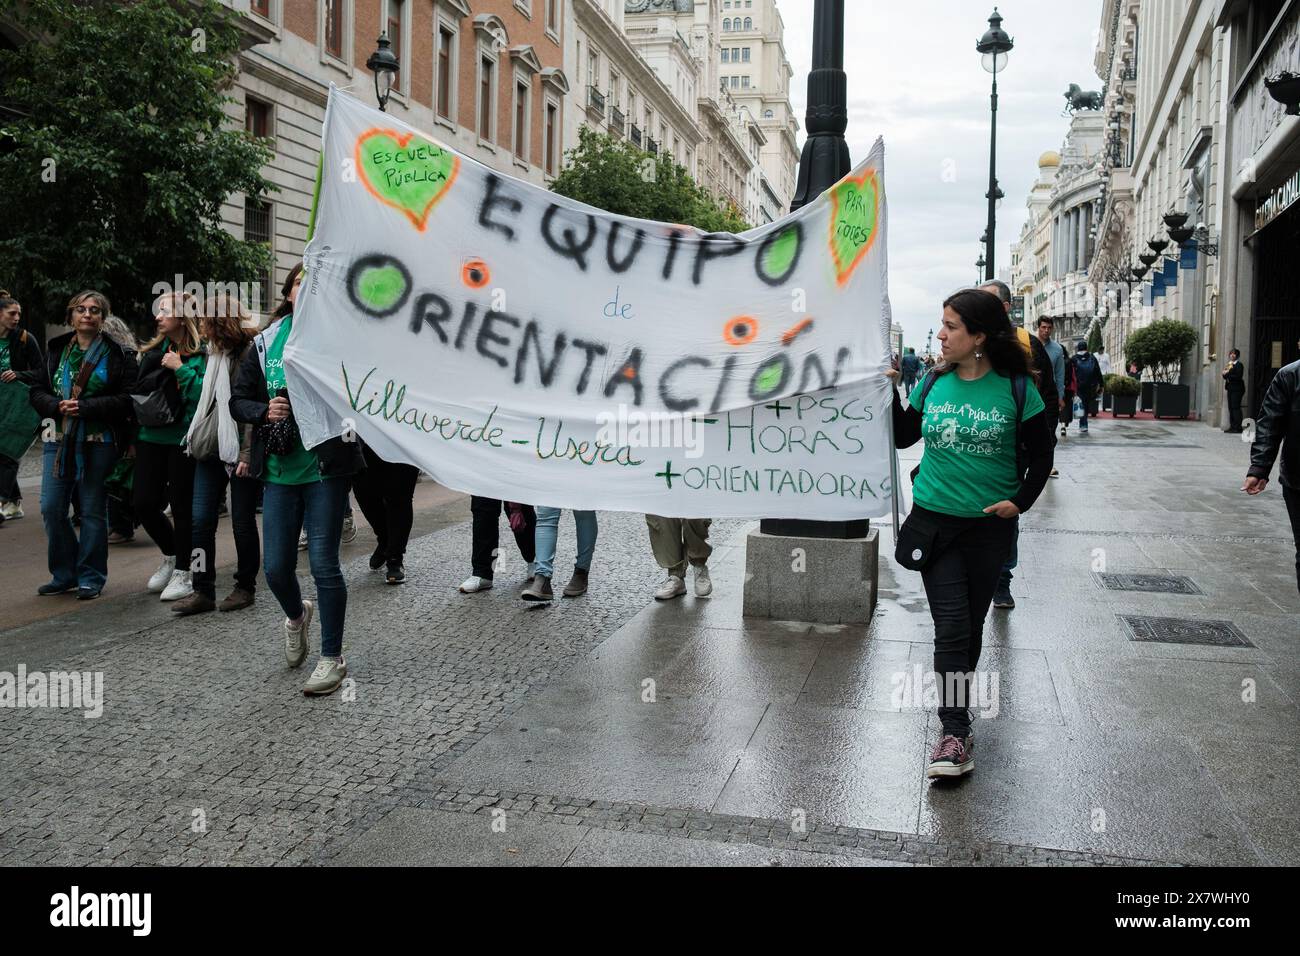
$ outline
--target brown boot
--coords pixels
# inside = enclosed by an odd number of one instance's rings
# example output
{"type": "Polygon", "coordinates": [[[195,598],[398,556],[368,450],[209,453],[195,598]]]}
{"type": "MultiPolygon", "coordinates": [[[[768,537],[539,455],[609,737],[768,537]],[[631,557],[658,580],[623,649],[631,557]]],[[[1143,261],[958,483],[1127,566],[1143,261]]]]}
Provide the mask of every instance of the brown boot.
{"type": "Polygon", "coordinates": [[[220,603],[219,610],[223,612],[239,610],[251,606],[254,602],[254,594],[250,591],[237,587],[220,603]]]}
{"type": "Polygon", "coordinates": [[[216,607],[214,599],[195,592],[187,597],[178,601],[172,605],[172,610],[177,617],[213,611],[216,607]]]}
{"type": "Polygon", "coordinates": [[[570,580],[563,590],[563,597],[575,597],[584,594],[588,588],[588,570],[577,568],[575,567],[573,574],[570,580]]]}

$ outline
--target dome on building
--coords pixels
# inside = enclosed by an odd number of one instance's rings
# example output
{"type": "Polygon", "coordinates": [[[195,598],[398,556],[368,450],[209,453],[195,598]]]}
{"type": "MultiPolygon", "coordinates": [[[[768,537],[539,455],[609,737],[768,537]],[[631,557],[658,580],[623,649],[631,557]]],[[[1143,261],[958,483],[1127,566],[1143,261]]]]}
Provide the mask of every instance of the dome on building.
{"type": "Polygon", "coordinates": [[[1061,166],[1061,157],[1059,153],[1055,151],[1050,150],[1045,152],[1039,157],[1038,164],[1038,168],[1057,167],[1061,166]]]}

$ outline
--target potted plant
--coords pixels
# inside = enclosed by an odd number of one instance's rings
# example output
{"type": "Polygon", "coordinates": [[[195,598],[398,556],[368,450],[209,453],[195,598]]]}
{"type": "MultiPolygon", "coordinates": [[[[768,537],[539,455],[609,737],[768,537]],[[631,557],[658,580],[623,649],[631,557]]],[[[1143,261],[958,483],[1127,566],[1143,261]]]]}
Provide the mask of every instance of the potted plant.
{"type": "Polygon", "coordinates": [[[1140,384],[1137,380],[1126,375],[1113,373],[1105,376],[1105,391],[1110,397],[1112,414],[1117,417],[1121,415],[1126,415],[1131,418],[1135,417],[1137,410],[1137,403],[1140,390],[1140,384]]]}
{"type": "Polygon", "coordinates": [[[1186,419],[1190,413],[1190,386],[1176,384],[1183,359],[1196,344],[1197,338],[1195,330],[1184,322],[1163,318],[1129,336],[1127,349],[1134,349],[1136,339],[1136,354],[1125,352],[1130,359],[1152,368],[1154,380],[1152,392],[1152,410],[1155,417],[1176,417],[1186,419]]]}
{"type": "Polygon", "coordinates": [[[1148,358],[1150,337],[1145,327],[1129,333],[1124,348],[1125,357],[1128,362],[1136,364],[1139,370],[1139,383],[1140,397],[1138,408],[1143,411],[1150,411],[1153,406],[1154,383],[1141,379],[1140,372],[1150,364],[1148,358]]]}

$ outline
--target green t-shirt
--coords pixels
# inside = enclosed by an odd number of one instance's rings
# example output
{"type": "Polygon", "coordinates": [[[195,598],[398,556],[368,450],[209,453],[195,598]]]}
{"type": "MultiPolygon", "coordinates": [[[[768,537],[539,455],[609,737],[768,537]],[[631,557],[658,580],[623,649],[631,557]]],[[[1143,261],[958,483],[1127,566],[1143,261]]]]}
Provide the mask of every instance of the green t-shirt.
{"type": "MultiPolygon", "coordinates": [[[[137,440],[166,445],[178,446],[183,443],[197,409],[202,392],[203,379],[206,368],[206,356],[200,352],[183,359],[181,367],[174,372],[181,399],[181,415],[170,425],[156,427],[140,426],[137,440]]],[[[165,348],[165,352],[175,351],[174,346],[169,340],[165,348]]]]}
{"type": "MultiPolygon", "coordinates": [[[[266,454],[263,479],[272,483],[288,485],[304,484],[321,480],[317,455],[304,447],[299,437],[295,442],[295,450],[289,455],[266,454]]],[[[283,363],[283,350],[292,327],[292,315],[283,319],[275,337],[267,350],[265,358],[265,374],[269,398],[274,398],[277,392],[286,385],[283,363]]]]}
{"type": "MultiPolygon", "coordinates": [[[[86,354],[74,336],[64,350],[57,371],[57,380],[54,384],[61,399],[71,399],[71,391],[80,373],[86,354]]],[[[101,349],[99,360],[80,395],[81,399],[90,398],[102,393],[107,386],[108,364],[108,349],[101,349]]],[[[106,436],[112,434],[106,425],[90,419],[82,418],[82,428],[80,433],[83,439],[101,435],[106,436]]],[[[63,420],[60,415],[57,424],[59,434],[63,433],[63,420]]]]}
{"type": "MultiPolygon", "coordinates": [[[[987,517],[983,509],[1000,501],[1012,499],[1021,489],[1016,474],[1015,423],[1016,406],[1010,379],[992,371],[973,381],[963,381],[956,371],[937,377],[921,410],[924,453],[913,489],[913,502],[929,510],[959,517],[987,517]]],[[[1027,383],[1022,422],[1045,409],[1042,400],[1032,383],[1027,383]]],[[[908,401],[917,407],[924,379],[910,393],[908,401]]]]}

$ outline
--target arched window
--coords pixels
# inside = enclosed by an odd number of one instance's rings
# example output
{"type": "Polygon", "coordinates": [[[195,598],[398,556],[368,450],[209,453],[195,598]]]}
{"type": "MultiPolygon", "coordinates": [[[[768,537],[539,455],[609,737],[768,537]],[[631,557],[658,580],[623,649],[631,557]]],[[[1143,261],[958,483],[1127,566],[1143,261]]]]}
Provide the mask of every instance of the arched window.
{"type": "Polygon", "coordinates": [[[744,30],[748,31],[752,29],[752,18],[746,17],[744,20],[744,30]]]}
{"type": "Polygon", "coordinates": [[[764,112],[764,119],[774,119],[774,111],[770,109],[766,109],[764,112]]]}

